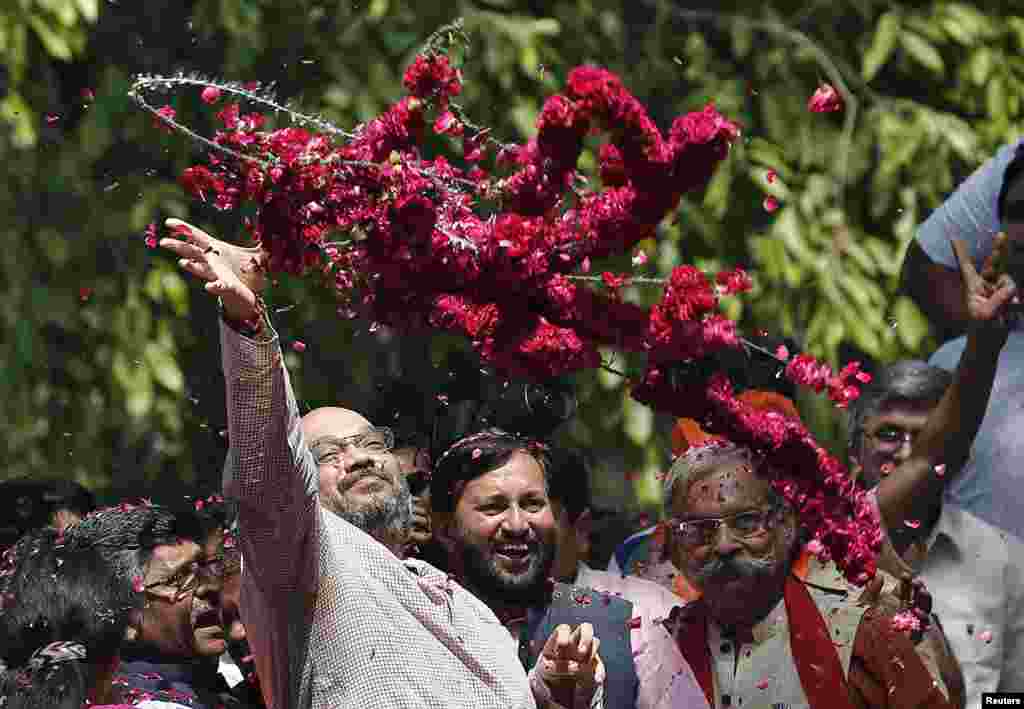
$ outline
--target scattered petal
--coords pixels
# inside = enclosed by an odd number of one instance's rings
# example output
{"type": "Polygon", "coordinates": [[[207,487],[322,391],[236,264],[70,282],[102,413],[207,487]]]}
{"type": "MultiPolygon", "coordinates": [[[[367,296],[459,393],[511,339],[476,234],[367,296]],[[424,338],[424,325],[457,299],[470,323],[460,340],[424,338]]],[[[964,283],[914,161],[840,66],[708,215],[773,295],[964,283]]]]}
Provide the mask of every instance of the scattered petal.
{"type": "Polygon", "coordinates": [[[887,476],[891,474],[895,468],[894,463],[888,462],[881,465],[879,473],[883,476],[887,476]]]}
{"type": "Polygon", "coordinates": [[[306,343],[297,340],[292,343],[292,348],[294,352],[301,353],[306,350],[306,343]]]}
{"type": "Polygon", "coordinates": [[[633,616],[627,623],[627,627],[631,630],[635,630],[640,628],[642,624],[642,618],[639,616],[633,616]]]}
{"type": "Polygon", "coordinates": [[[48,124],[52,125],[60,120],[60,116],[56,114],[47,114],[45,119],[48,124]]]}
{"type": "Polygon", "coordinates": [[[873,378],[871,374],[863,371],[859,371],[855,376],[858,381],[862,383],[867,384],[871,382],[873,378]]]}
{"type": "Polygon", "coordinates": [[[81,287],[79,290],[79,298],[81,302],[85,302],[89,300],[93,292],[93,289],[89,287],[81,287]]]}
{"type": "Polygon", "coordinates": [[[473,460],[475,460],[479,458],[482,454],[482,450],[479,448],[474,448],[471,454],[473,460]]]}
{"type": "Polygon", "coordinates": [[[765,678],[761,678],[755,685],[758,689],[765,690],[769,685],[769,681],[765,678]]]}
{"type": "Polygon", "coordinates": [[[913,529],[918,529],[921,525],[921,521],[916,519],[911,520],[907,519],[904,523],[908,528],[913,529]]]}
{"type": "Polygon", "coordinates": [[[763,203],[763,207],[767,212],[771,213],[777,210],[779,206],[778,200],[771,196],[769,196],[764,199],[763,203]]]}
{"type": "Polygon", "coordinates": [[[201,99],[208,104],[212,104],[219,100],[221,96],[221,90],[215,86],[206,86],[201,93],[201,99]]]}
{"type": "Polygon", "coordinates": [[[632,259],[632,264],[635,268],[643,265],[647,263],[648,258],[644,250],[640,249],[632,259]]]}
{"type": "Polygon", "coordinates": [[[823,82],[808,101],[808,108],[811,112],[820,113],[840,111],[843,107],[843,102],[841,97],[834,87],[823,82]]]}
{"type": "Polygon", "coordinates": [[[768,184],[772,184],[776,181],[777,175],[776,171],[772,169],[769,169],[766,174],[766,181],[768,184]]]}
{"type": "Polygon", "coordinates": [[[790,354],[788,349],[785,345],[781,344],[777,347],[775,354],[776,358],[785,361],[789,359],[790,354]]]}
{"type": "Polygon", "coordinates": [[[648,527],[650,523],[650,518],[647,513],[643,513],[639,515],[638,520],[639,524],[644,528],[648,527]]]}
{"type": "Polygon", "coordinates": [[[806,550],[810,553],[816,556],[820,556],[825,550],[825,548],[821,541],[817,539],[811,539],[806,545],[806,550]]]}
{"type": "Polygon", "coordinates": [[[80,93],[80,96],[83,102],[90,103],[95,100],[95,95],[94,91],[90,88],[83,88],[80,93]]]}
{"type": "Polygon", "coordinates": [[[893,629],[897,631],[910,632],[916,632],[921,630],[921,626],[920,619],[910,611],[903,611],[893,616],[891,621],[893,629]]]}
{"type": "Polygon", "coordinates": [[[944,477],[946,470],[946,464],[939,464],[934,467],[935,472],[938,477],[944,477]]]}
{"type": "Polygon", "coordinates": [[[145,590],[144,579],[140,576],[137,575],[133,577],[132,586],[133,590],[137,593],[141,593],[145,590]]]}
{"type": "Polygon", "coordinates": [[[153,249],[157,248],[158,243],[157,226],[155,222],[151,222],[146,228],[145,233],[145,242],[147,247],[153,249]]]}
{"type": "Polygon", "coordinates": [[[980,633],[979,637],[983,642],[987,643],[991,643],[993,638],[993,634],[991,630],[986,630],[980,633]]]}

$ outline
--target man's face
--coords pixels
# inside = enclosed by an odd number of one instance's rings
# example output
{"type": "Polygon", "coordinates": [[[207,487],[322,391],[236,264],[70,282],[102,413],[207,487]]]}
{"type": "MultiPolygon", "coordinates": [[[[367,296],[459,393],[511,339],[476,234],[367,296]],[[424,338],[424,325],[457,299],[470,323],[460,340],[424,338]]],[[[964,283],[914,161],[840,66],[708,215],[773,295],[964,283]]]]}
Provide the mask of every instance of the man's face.
{"type": "Polygon", "coordinates": [[[430,487],[428,483],[431,469],[429,453],[424,448],[406,447],[394,451],[400,470],[407,480],[413,501],[410,535],[410,542],[417,545],[423,545],[431,540],[431,531],[430,487]]]}
{"type": "Polygon", "coordinates": [[[147,588],[139,643],[156,651],[159,655],[176,658],[190,658],[220,655],[226,647],[220,622],[221,566],[218,562],[221,537],[219,533],[211,536],[202,547],[192,541],[182,541],[173,545],[162,545],[155,548],[144,582],[147,588]]]}
{"type": "Polygon", "coordinates": [[[303,421],[303,427],[319,471],[320,505],[368,533],[377,536],[383,534],[396,539],[407,534],[411,512],[411,497],[397,461],[383,435],[358,414],[341,409],[329,409],[311,413],[303,421]]]}
{"type": "Polygon", "coordinates": [[[858,454],[852,458],[853,471],[859,478],[866,489],[871,489],[879,483],[882,477],[890,473],[910,456],[913,440],[923,429],[934,406],[930,403],[916,404],[905,402],[898,402],[884,406],[878,414],[867,417],[864,423],[858,454]]]}
{"type": "Polygon", "coordinates": [[[673,536],[672,552],[674,564],[701,590],[716,619],[738,623],[749,623],[758,619],[749,615],[770,611],[781,596],[783,583],[798,547],[795,518],[789,511],[772,507],[769,482],[758,477],[750,465],[744,462],[724,463],[692,482],[687,490],[680,485],[671,501],[673,536]],[[696,523],[689,530],[703,529],[703,533],[679,532],[680,522],[696,523]],[[726,517],[725,523],[700,525],[699,521],[726,517]]]}
{"type": "Polygon", "coordinates": [[[509,603],[528,603],[541,592],[551,571],[556,548],[556,525],[540,464],[530,455],[518,451],[502,466],[466,483],[456,505],[449,544],[464,566],[465,584],[486,599],[509,603]]]}

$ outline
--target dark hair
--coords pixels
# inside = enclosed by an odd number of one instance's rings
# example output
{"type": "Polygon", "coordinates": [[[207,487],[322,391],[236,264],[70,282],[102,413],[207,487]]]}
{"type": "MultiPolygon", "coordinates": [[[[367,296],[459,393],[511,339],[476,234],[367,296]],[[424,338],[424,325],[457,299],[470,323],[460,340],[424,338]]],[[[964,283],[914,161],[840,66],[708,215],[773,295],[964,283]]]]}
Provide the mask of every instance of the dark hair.
{"type": "Polygon", "coordinates": [[[95,499],[88,489],[72,481],[64,480],[42,480],[23,477],[0,483],[0,519],[4,520],[0,533],[12,543],[25,534],[33,530],[49,526],[55,513],[63,509],[85,516],[95,508],[95,499]]]}
{"type": "Polygon", "coordinates": [[[135,577],[145,577],[145,568],[157,546],[178,544],[181,540],[191,540],[201,545],[207,534],[192,505],[181,504],[173,507],[145,504],[135,505],[124,504],[95,512],[67,530],[66,534],[73,545],[95,548],[113,568],[123,582],[130,585],[135,577]]]}
{"type": "Polygon", "coordinates": [[[868,418],[877,414],[885,407],[897,403],[905,403],[915,405],[936,405],[954,379],[952,374],[948,371],[919,360],[903,360],[883,367],[876,373],[872,382],[863,389],[860,396],[851,405],[849,410],[848,443],[850,453],[854,455],[859,448],[865,422],[868,418]]]}
{"type": "Polygon", "coordinates": [[[127,625],[129,612],[140,602],[127,584],[119,583],[113,570],[95,549],[70,547],[59,533],[53,530],[41,530],[24,537],[5,554],[0,573],[0,654],[6,667],[0,674],[0,696],[6,700],[5,709],[50,709],[57,707],[80,708],[96,682],[96,669],[116,656],[127,625]],[[54,660],[58,649],[72,647],[85,653],[71,655],[82,659],[54,660]]]}
{"type": "Polygon", "coordinates": [[[1006,211],[1006,202],[1009,191],[1018,178],[1024,175],[1024,151],[1018,146],[1013,157],[1005,169],[1002,182],[997,200],[997,216],[1001,223],[1005,219],[1006,211]]]}
{"type": "Polygon", "coordinates": [[[449,514],[453,512],[457,502],[459,484],[473,480],[504,465],[517,452],[523,452],[531,456],[539,463],[544,474],[545,485],[549,487],[552,467],[549,445],[539,440],[525,437],[494,428],[490,428],[457,441],[441,456],[434,466],[431,479],[431,506],[433,510],[449,514]]]}
{"type": "Polygon", "coordinates": [[[549,477],[549,494],[551,499],[557,501],[567,511],[570,522],[575,522],[584,511],[590,507],[591,501],[590,474],[591,466],[583,452],[572,447],[552,447],[550,452],[551,466],[551,473],[549,477]]]}

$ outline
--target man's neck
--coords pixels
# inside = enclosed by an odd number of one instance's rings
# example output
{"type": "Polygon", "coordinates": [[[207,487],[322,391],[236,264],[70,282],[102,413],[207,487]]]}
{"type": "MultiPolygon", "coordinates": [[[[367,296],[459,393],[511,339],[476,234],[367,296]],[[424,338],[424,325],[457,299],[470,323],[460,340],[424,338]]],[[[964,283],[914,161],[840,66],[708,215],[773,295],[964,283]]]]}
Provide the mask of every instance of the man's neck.
{"type": "MultiPolygon", "coordinates": [[[[928,513],[923,519],[919,520],[920,525],[915,528],[907,527],[900,529],[887,529],[893,547],[902,558],[913,544],[923,542],[931,536],[941,515],[943,502],[942,490],[938,490],[926,501],[928,513]]],[[[914,520],[908,520],[908,524],[914,524],[914,520]]]]}

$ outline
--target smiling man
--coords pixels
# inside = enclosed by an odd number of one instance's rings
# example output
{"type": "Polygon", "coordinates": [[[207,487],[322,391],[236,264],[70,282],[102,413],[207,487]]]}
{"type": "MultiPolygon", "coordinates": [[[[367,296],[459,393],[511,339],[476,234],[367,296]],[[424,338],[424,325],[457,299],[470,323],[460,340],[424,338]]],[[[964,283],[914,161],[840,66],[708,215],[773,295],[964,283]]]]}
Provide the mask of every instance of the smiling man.
{"type": "MultiPolygon", "coordinates": [[[[354,411],[336,407],[322,408],[300,417],[279,344],[258,293],[264,286],[261,252],[225,244],[182,222],[168,219],[168,225],[189,239],[162,239],[160,245],[178,255],[181,268],[205,282],[206,291],[220,297],[222,308],[221,342],[227,397],[230,448],[225,475],[225,494],[239,502],[239,544],[244,564],[240,609],[267,705],[276,709],[359,707],[533,709],[547,686],[542,675],[531,681],[514,658],[514,642],[484,603],[428,563],[399,557],[411,515],[410,493],[393,452],[394,436],[354,411]]],[[[551,638],[553,656],[576,657],[568,637],[551,638]]]]}

